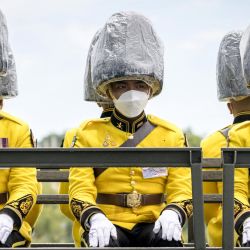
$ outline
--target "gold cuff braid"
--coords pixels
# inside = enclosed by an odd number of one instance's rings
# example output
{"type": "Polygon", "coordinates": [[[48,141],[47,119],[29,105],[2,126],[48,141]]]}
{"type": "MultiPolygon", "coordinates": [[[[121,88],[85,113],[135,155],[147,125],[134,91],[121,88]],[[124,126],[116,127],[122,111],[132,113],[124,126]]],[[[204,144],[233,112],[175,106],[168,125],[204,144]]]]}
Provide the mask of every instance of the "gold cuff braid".
{"type": "Polygon", "coordinates": [[[80,220],[81,216],[84,211],[90,207],[93,207],[93,204],[76,199],[72,199],[71,203],[70,204],[71,209],[74,215],[77,219],[78,220],[80,220]]]}
{"type": "Polygon", "coordinates": [[[26,218],[25,217],[28,213],[33,205],[33,199],[32,195],[27,195],[23,197],[22,197],[19,199],[13,201],[9,203],[7,203],[5,207],[7,208],[8,207],[15,211],[19,216],[20,214],[22,218],[26,218]]]}
{"type": "Polygon", "coordinates": [[[176,202],[172,204],[177,204],[178,206],[182,207],[184,211],[185,211],[188,218],[192,215],[193,211],[193,207],[192,200],[183,200],[185,201],[177,202],[176,202]]]}
{"type": "Polygon", "coordinates": [[[235,203],[234,201],[234,217],[236,218],[242,211],[246,211],[249,210],[249,206],[245,204],[244,204],[238,200],[236,199],[234,199],[235,203]]]}

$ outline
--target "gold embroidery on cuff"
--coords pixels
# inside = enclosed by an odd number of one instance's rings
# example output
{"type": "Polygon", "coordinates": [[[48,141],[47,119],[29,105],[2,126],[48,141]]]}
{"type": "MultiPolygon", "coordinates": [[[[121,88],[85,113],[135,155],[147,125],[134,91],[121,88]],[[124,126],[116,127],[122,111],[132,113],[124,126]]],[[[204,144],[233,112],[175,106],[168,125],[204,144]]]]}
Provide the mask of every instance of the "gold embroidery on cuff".
{"type": "Polygon", "coordinates": [[[239,201],[240,200],[234,199],[235,203],[234,201],[234,217],[236,218],[242,211],[249,210],[249,206],[246,205],[239,201]]]}
{"type": "Polygon", "coordinates": [[[172,203],[175,204],[182,208],[185,212],[188,218],[192,215],[193,211],[193,207],[192,200],[183,200],[185,201],[177,202],[172,203]]]}
{"type": "Polygon", "coordinates": [[[71,205],[71,209],[73,213],[78,220],[80,220],[81,214],[83,214],[84,211],[90,207],[93,207],[94,205],[90,203],[81,201],[76,199],[73,199],[71,202],[70,207],[71,205]]]}
{"type": "Polygon", "coordinates": [[[7,206],[4,206],[13,209],[11,210],[15,209],[13,210],[18,214],[19,218],[21,214],[21,220],[27,215],[31,208],[33,204],[33,197],[31,195],[27,195],[17,200],[15,200],[5,205],[7,206]],[[17,210],[18,212],[18,213],[16,212],[17,210]]]}

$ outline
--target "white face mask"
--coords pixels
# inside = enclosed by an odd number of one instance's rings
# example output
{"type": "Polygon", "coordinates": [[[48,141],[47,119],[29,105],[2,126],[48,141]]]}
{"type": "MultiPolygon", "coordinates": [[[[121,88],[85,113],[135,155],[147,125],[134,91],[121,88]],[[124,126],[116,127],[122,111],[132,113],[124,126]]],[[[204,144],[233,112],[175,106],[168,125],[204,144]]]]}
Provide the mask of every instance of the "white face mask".
{"type": "Polygon", "coordinates": [[[131,90],[122,94],[118,99],[114,99],[113,101],[116,108],[120,113],[129,118],[132,118],[137,116],[141,114],[145,107],[148,101],[149,97],[149,93],[147,93],[140,91],[135,90],[131,90]]]}

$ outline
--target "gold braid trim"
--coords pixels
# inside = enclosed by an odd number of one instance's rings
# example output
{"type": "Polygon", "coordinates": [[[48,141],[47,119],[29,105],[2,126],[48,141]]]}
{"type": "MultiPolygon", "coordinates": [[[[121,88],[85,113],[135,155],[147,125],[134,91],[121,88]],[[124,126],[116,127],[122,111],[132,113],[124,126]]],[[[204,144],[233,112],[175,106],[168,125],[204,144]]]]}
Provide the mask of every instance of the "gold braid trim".
{"type": "Polygon", "coordinates": [[[244,204],[238,200],[236,199],[234,199],[234,213],[235,221],[234,219],[235,229],[236,231],[239,235],[242,234],[243,227],[243,223],[247,217],[248,219],[250,215],[250,209],[248,205],[244,204]]]}
{"type": "Polygon", "coordinates": [[[238,200],[236,199],[234,199],[235,203],[234,201],[234,217],[236,218],[241,212],[249,210],[249,206],[248,206],[245,204],[244,204],[238,200]]]}
{"type": "Polygon", "coordinates": [[[27,215],[31,208],[33,204],[33,199],[32,195],[27,195],[17,200],[15,200],[9,203],[7,203],[5,207],[8,208],[9,208],[14,211],[18,215],[20,219],[25,218],[26,214],[27,215]]]}
{"type": "Polygon", "coordinates": [[[76,199],[72,199],[71,203],[70,204],[71,209],[74,215],[77,219],[78,220],[80,220],[82,214],[91,207],[96,207],[93,204],[76,199]]]}
{"type": "Polygon", "coordinates": [[[178,202],[174,202],[171,204],[175,204],[182,208],[185,212],[188,218],[192,215],[193,211],[193,207],[192,200],[183,200],[185,201],[178,202]]]}

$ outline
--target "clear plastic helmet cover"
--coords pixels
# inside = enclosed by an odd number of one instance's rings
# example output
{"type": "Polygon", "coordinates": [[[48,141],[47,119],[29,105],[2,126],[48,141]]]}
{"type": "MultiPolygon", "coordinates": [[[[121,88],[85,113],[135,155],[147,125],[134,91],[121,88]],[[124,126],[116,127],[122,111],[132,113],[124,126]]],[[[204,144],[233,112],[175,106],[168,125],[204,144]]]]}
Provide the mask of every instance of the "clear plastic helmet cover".
{"type": "Polygon", "coordinates": [[[93,48],[99,36],[100,32],[100,31],[101,30],[97,31],[92,40],[89,49],[86,64],[85,70],[84,81],[84,100],[89,101],[96,102],[100,104],[105,104],[112,106],[112,102],[108,99],[97,94],[95,89],[93,86],[92,78],[91,73],[91,60],[93,48]]]}
{"type": "Polygon", "coordinates": [[[250,93],[249,89],[247,87],[243,74],[241,64],[240,47],[239,49],[242,32],[238,31],[232,31],[225,35],[222,40],[220,46],[218,54],[217,63],[217,93],[219,101],[227,101],[232,98],[236,100],[242,99],[250,93]]]}
{"type": "Polygon", "coordinates": [[[14,97],[18,95],[17,80],[16,68],[15,63],[14,57],[10,47],[8,47],[8,67],[7,74],[4,76],[0,76],[0,97],[1,99],[10,98],[14,97]]]}
{"type": "Polygon", "coordinates": [[[3,76],[7,74],[8,66],[8,32],[6,19],[0,9],[0,76],[3,76]]]}
{"type": "Polygon", "coordinates": [[[100,32],[99,37],[94,45],[91,60],[91,73],[93,86],[101,96],[107,97],[107,90],[109,83],[125,80],[141,80],[148,84],[152,89],[152,95],[155,96],[161,92],[163,83],[164,65],[164,49],[162,43],[154,30],[150,21],[143,16],[133,12],[121,12],[112,15],[100,32]]]}
{"type": "Polygon", "coordinates": [[[240,51],[242,63],[243,74],[246,81],[246,83],[248,90],[248,96],[250,93],[250,24],[244,33],[243,33],[240,44],[240,51]]]}

